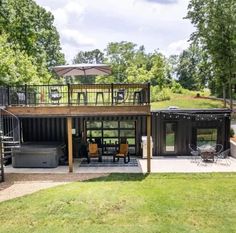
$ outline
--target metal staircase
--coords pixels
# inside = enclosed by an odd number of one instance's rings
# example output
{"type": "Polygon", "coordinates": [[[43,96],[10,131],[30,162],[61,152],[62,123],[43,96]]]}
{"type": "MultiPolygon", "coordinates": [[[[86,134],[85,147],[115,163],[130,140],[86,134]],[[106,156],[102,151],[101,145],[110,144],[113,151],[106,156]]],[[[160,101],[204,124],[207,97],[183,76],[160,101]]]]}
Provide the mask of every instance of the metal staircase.
{"type": "Polygon", "coordinates": [[[0,107],[0,164],[0,182],[5,180],[4,179],[4,165],[11,163],[13,149],[15,148],[19,148],[20,146],[20,127],[19,118],[2,107],[0,107]]]}

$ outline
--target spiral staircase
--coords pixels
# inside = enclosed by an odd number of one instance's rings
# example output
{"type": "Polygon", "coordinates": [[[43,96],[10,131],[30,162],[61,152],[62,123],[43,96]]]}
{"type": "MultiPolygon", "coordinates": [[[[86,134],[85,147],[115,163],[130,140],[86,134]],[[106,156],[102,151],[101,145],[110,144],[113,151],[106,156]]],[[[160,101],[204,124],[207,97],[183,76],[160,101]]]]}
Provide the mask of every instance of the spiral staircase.
{"type": "Polygon", "coordinates": [[[0,107],[0,182],[4,181],[4,165],[11,163],[13,149],[16,148],[20,147],[20,127],[19,118],[5,109],[4,107],[0,107]]]}

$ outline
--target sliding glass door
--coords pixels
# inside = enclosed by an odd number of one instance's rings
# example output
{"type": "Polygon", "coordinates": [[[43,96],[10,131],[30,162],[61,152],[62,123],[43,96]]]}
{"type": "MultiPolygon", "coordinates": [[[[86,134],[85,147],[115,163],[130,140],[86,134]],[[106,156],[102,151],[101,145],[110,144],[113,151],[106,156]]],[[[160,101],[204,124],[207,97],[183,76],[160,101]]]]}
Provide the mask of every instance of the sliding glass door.
{"type": "Polygon", "coordinates": [[[120,141],[125,140],[124,139],[128,141],[129,146],[129,150],[131,154],[135,154],[136,152],[136,122],[133,120],[111,121],[107,120],[101,121],[87,121],[86,123],[87,139],[88,141],[101,142],[101,146],[103,149],[103,153],[106,154],[114,154],[114,152],[120,141]]]}

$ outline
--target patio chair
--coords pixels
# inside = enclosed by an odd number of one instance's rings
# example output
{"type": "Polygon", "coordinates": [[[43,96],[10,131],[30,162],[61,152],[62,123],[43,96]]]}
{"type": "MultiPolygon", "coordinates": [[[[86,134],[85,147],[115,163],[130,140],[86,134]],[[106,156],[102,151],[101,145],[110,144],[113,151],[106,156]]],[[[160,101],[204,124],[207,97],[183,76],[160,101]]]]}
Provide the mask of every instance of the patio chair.
{"type": "Polygon", "coordinates": [[[87,162],[90,163],[92,157],[93,158],[98,158],[98,161],[101,162],[102,162],[102,156],[99,151],[98,146],[96,143],[90,143],[88,147],[87,162]]]}
{"type": "Polygon", "coordinates": [[[196,145],[190,144],[188,146],[191,154],[192,156],[191,155],[192,159],[192,162],[197,162],[197,160],[200,155],[200,150],[196,145]]]}
{"type": "Polygon", "coordinates": [[[226,165],[230,165],[231,163],[229,156],[230,154],[230,149],[228,149],[226,150],[221,152],[216,155],[215,163],[216,162],[220,159],[221,161],[225,161],[226,163],[226,165]]]}
{"type": "Polygon", "coordinates": [[[112,98],[114,98],[115,104],[123,103],[125,100],[125,90],[123,89],[119,89],[116,93],[116,95],[112,98]]]}
{"type": "Polygon", "coordinates": [[[50,96],[50,98],[53,104],[54,103],[55,103],[59,105],[59,101],[62,97],[59,92],[57,88],[51,88],[49,98],[50,96]]]}
{"type": "Polygon", "coordinates": [[[26,99],[25,92],[18,92],[16,93],[17,97],[17,104],[20,104],[21,105],[26,103],[26,99]]]}
{"type": "Polygon", "coordinates": [[[219,144],[214,145],[213,147],[215,150],[214,156],[217,161],[218,156],[219,157],[223,150],[223,145],[219,144]]]}
{"type": "Polygon", "coordinates": [[[113,155],[113,162],[119,161],[119,158],[123,158],[124,159],[124,163],[129,163],[130,161],[130,157],[128,148],[128,144],[126,144],[128,143],[124,144],[123,143],[119,145],[119,149],[117,153],[113,155]]]}

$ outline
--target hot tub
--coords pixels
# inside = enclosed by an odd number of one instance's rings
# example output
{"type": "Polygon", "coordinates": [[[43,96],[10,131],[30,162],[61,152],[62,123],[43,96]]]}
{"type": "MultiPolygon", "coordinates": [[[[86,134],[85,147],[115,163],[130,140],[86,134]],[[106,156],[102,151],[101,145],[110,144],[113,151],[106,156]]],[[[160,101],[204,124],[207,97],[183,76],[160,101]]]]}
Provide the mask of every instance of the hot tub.
{"type": "Polygon", "coordinates": [[[13,150],[12,161],[12,166],[15,168],[54,168],[58,166],[59,162],[59,158],[64,155],[62,148],[63,148],[64,144],[65,143],[59,142],[26,142],[28,143],[23,143],[21,147],[20,148],[16,148],[13,150]]]}

